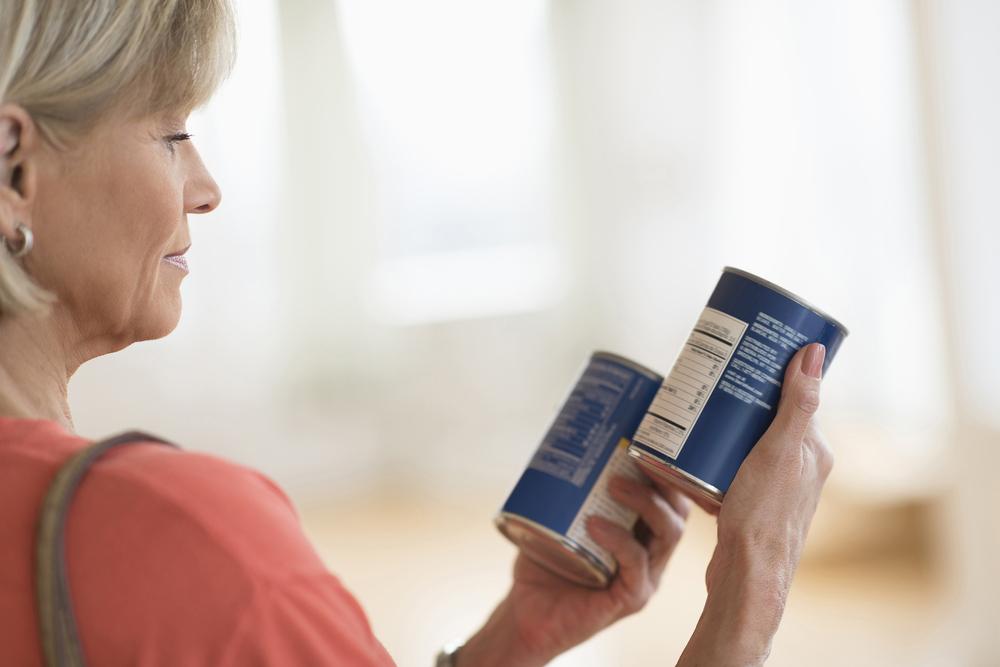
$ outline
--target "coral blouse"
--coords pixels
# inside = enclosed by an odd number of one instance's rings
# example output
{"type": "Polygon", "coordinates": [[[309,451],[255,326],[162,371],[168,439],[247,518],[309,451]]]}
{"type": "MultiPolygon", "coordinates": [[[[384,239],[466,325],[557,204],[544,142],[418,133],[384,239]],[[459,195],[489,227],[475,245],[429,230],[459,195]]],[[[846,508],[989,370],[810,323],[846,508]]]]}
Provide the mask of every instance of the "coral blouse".
{"type": "MultiPolygon", "coordinates": [[[[68,518],[66,544],[69,580],[82,647],[89,665],[325,665],[392,666],[393,661],[374,635],[358,602],[325,567],[301,530],[296,512],[286,495],[261,473],[216,457],[150,443],[114,448],[95,463],[78,490],[68,518]]],[[[0,665],[42,665],[35,596],[34,542],[40,503],[59,466],[90,442],[68,432],[53,421],[0,418],[0,665]]]]}

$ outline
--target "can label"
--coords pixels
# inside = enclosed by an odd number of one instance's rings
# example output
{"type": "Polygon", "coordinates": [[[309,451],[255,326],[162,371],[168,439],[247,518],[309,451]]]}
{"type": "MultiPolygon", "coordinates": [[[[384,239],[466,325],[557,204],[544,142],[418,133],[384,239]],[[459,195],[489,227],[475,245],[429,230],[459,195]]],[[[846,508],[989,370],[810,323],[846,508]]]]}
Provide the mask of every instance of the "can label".
{"type": "Polygon", "coordinates": [[[635,524],[636,514],[615,502],[607,493],[607,483],[617,474],[643,481],[645,477],[627,452],[632,437],[662,381],[662,376],[620,357],[605,353],[595,353],[570,393],[501,511],[501,515],[521,517],[563,539],[575,550],[581,550],[602,566],[608,578],[615,572],[617,565],[612,555],[590,539],[586,529],[586,518],[597,513],[629,530],[635,524]]]}
{"type": "Polygon", "coordinates": [[[615,569],[615,560],[611,553],[592,540],[586,529],[586,521],[589,516],[598,515],[631,531],[637,519],[637,514],[613,500],[608,492],[607,485],[614,476],[620,475],[642,483],[648,483],[635,461],[628,455],[629,439],[622,438],[616,447],[614,452],[595,483],[592,490],[567,531],[567,537],[583,547],[596,557],[612,573],[615,569]]]}
{"type": "Polygon", "coordinates": [[[567,399],[527,468],[544,473],[581,488],[590,478],[595,466],[606,456],[608,443],[616,443],[613,432],[621,427],[612,417],[628,397],[626,393],[635,380],[635,371],[603,359],[595,359],[579,380],[567,399]]]}
{"type": "Polygon", "coordinates": [[[742,271],[726,268],[671,371],[656,394],[634,436],[631,452],[641,461],[651,457],[697,480],[714,498],[727,491],[741,463],[769,425],[777,411],[784,371],[794,353],[809,342],[823,342],[827,350],[824,366],[829,366],[847,332],[840,324],[774,285],[742,271]]]}
{"type": "Polygon", "coordinates": [[[713,308],[706,308],[687,341],[673,368],[658,392],[636,434],[636,439],[672,458],[676,458],[686,442],[693,426],[701,414],[709,396],[715,389],[748,324],[713,308]]]}

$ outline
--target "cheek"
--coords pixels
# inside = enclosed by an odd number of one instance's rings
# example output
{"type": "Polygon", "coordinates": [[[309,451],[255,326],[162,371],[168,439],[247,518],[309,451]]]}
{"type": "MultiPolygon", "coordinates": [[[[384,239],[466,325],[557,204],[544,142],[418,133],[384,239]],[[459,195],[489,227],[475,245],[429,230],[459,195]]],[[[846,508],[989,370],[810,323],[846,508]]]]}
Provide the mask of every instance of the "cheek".
{"type": "Polygon", "coordinates": [[[169,162],[156,150],[149,150],[145,158],[129,162],[122,160],[106,177],[102,210],[91,209],[90,214],[95,229],[102,239],[104,245],[132,263],[140,262],[147,265],[145,273],[157,267],[157,261],[164,255],[183,218],[183,186],[176,181],[169,162]]]}
{"type": "Polygon", "coordinates": [[[61,299],[102,317],[120,321],[137,316],[155,298],[167,267],[161,265],[161,258],[173,249],[171,245],[183,220],[183,195],[168,171],[148,159],[144,165],[125,161],[118,169],[96,170],[89,173],[80,170],[54,191],[55,197],[44,199],[45,205],[40,212],[38,246],[46,250],[39,254],[41,281],[55,290],[61,299]]]}
{"type": "Polygon", "coordinates": [[[141,197],[137,191],[120,193],[113,221],[107,231],[116,237],[108,240],[108,246],[115,249],[113,253],[108,253],[109,261],[114,262],[113,272],[121,283],[120,297],[125,300],[133,318],[140,318],[151,315],[148,311],[161,307],[164,298],[172,302],[175,298],[182,274],[163,262],[163,256],[174,250],[177,243],[179,225],[183,218],[182,204],[172,189],[161,182],[152,182],[143,187],[141,197]]]}
{"type": "Polygon", "coordinates": [[[174,198],[169,190],[152,184],[148,187],[132,189],[124,188],[114,194],[104,212],[101,221],[92,225],[94,239],[97,243],[92,259],[99,261],[101,273],[115,280],[119,294],[129,295],[131,301],[142,301],[153,291],[162,271],[161,258],[169,252],[170,241],[176,236],[179,214],[174,198]]]}
{"type": "MultiPolygon", "coordinates": [[[[178,224],[183,218],[183,201],[182,188],[173,184],[170,173],[150,169],[145,173],[121,174],[107,190],[106,207],[103,213],[105,220],[99,224],[103,236],[114,235],[118,245],[130,248],[133,256],[158,250],[168,243],[177,230],[178,224]]],[[[102,212],[92,211],[97,216],[102,212]]]]}

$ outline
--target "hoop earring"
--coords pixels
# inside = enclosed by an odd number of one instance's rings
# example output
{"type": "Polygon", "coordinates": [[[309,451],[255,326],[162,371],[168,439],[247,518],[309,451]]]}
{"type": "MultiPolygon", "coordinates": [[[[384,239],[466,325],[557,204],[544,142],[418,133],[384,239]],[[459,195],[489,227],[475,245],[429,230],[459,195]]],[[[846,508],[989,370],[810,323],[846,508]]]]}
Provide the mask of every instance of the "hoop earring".
{"type": "Polygon", "coordinates": [[[19,221],[16,226],[16,231],[20,234],[21,238],[20,247],[15,249],[10,244],[6,237],[0,236],[2,240],[4,248],[15,258],[20,258],[28,254],[33,247],[33,234],[30,228],[19,221]]]}

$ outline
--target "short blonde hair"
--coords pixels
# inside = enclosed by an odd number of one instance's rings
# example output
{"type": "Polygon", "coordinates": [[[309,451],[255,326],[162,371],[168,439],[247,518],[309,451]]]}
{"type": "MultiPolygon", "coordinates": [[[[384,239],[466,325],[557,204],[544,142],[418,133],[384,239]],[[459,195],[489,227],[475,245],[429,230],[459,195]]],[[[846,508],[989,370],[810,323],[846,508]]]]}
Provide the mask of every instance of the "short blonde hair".
{"type": "MultiPolygon", "coordinates": [[[[205,103],[231,70],[235,57],[235,19],[229,0],[1,0],[0,5],[0,102],[21,105],[31,116],[44,140],[60,150],[73,144],[73,140],[84,136],[109,113],[121,111],[133,118],[164,110],[186,114],[205,103]]],[[[44,310],[54,297],[32,281],[9,253],[0,247],[0,317],[19,312],[44,310]]]]}

